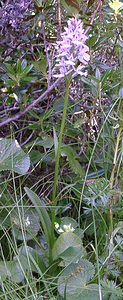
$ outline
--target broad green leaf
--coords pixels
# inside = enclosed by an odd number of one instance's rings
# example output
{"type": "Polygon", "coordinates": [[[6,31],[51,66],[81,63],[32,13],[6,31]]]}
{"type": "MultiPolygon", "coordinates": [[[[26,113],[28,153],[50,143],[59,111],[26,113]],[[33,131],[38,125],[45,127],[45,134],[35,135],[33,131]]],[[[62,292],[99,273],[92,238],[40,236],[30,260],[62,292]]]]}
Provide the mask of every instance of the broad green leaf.
{"type": "Polygon", "coordinates": [[[93,284],[87,285],[88,282],[93,278],[95,271],[93,264],[87,260],[82,259],[84,260],[79,261],[79,263],[73,263],[66,267],[62,273],[59,277],[58,282],[58,289],[59,293],[63,298],[66,294],[66,300],[70,300],[70,299],[74,300],[78,299],[79,300],[88,300],[92,299],[95,300],[99,300],[98,287],[98,285],[93,284]]]}
{"type": "Polygon", "coordinates": [[[79,290],[71,295],[68,291],[66,294],[66,300],[91,300],[89,299],[94,300],[99,300],[99,286],[96,284],[90,284],[88,285],[84,285],[83,287],[83,285],[79,288],[77,289],[79,290]]]}
{"type": "Polygon", "coordinates": [[[42,159],[44,155],[44,152],[43,155],[40,151],[36,150],[32,150],[30,153],[30,160],[32,164],[36,164],[38,162],[44,160],[42,159]]]}
{"type": "Polygon", "coordinates": [[[44,261],[44,258],[42,254],[40,253],[39,255],[39,250],[36,250],[32,248],[29,246],[20,246],[22,247],[18,248],[18,253],[14,258],[15,261],[19,260],[24,270],[25,271],[31,269],[30,271],[32,272],[32,271],[40,274],[41,272],[45,272],[46,268],[44,261]]]}
{"type": "Polygon", "coordinates": [[[17,140],[2,138],[0,138],[0,171],[9,170],[13,171],[19,174],[25,174],[28,170],[30,166],[30,160],[28,154],[25,153],[21,148],[17,141],[17,140]]]}
{"type": "Polygon", "coordinates": [[[50,218],[46,209],[45,203],[30,189],[26,187],[24,188],[27,195],[33,204],[39,216],[40,220],[42,226],[44,231],[45,237],[48,243],[48,245],[51,245],[52,243],[51,238],[51,234],[52,224],[50,218]]]}
{"type": "Polygon", "coordinates": [[[14,281],[16,283],[20,283],[24,278],[23,271],[22,271],[20,266],[19,266],[18,262],[14,261],[6,261],[5,263],[2,261],[0,261],[0,281],[5,281],[6,277],[10,277],[12,281],[14,281]]]}
{"type": "Polygon", "coordinates": [[[105,71],[101,77],[101,83],[104,84],[107,80],[110,75],[111,75],[112,70],[110,69],[109,69],[105,71]]]}
{"type": "Polygon", "coordinates": [[[60,258],[64,261],[60,263],[62,264],[60,265],[64,265],[66,266],[70,264],[71,263],[76,263],[79,259],[84,257],[86,256],[86,252],[85,248],[81,245],[81,248],[79,249],[76,247],[71,246],[63,252],[60,256],[60,258]]]}
{"type": "Polygon", "coordinates": [[[25,213],[21,213],[21,210],[20,212],[21,216],[19,216],[17,210],[13,210],[11,214],[11,218],[12,230],[13,235],[19,240],[23,240],[23,233],[24,235],[26,240],[29,240],[34,238],[37,234],[40,228],[39,217],[39,216],[36,210],[31,208],[28,209],[23,212],[25,213]]]}
{"type": "MultiPolygon", "coordinates": [[[[68,261],[68,260],[70,256],[72,260],[76,255],[76,257],[80,256],[80,253],[82,253],[83,247],[81,239],[75,234],[72,232],[63,232],[58,238],[54,244],[52,252],[53,258],[55,260],[59,258],[63,258],[63,259],[68,261]]],[[[84,253],[85,255],[85,252],[84,253]]]]}
{"type": "Polygon", "coordinates": [[[30,153],[30,159],[32,164],[34,164],[40,161],[40,162],[44,162],[43,161],[48,164],[50,164],[54,158],[54,154],[49,152],[48,154],[48,151],[45,155],[45,153],[42,153],[38,151],[34,150],[33,152],[33,149],[30,153]]]}
{"type": "Polygon", "coordinates": [[[78,128],[82,127],[83,123],[84,125],[87,120],[87,118],[81,118],[80,120],[80,118],[76,120],[74,124],[74,128],[78,128]]]}
{"type": "Polygon", "coordinates": [[[5,267],[5,263],[2,261],[0,261],[0,283],[2,279],[3,282],[6,278],[7,276],[7,268],[5,267]]]}
{"type": "Polygon", "coordinates": [[[11,277],[12,281],[16,282],[14,283],[19,283],[24,279],[24,275],[22,270],[18,262],[13,261],[9,261],[8,263],[7,261],[7,268],[9,272],[10,275],[9,276],[11,277]]]}

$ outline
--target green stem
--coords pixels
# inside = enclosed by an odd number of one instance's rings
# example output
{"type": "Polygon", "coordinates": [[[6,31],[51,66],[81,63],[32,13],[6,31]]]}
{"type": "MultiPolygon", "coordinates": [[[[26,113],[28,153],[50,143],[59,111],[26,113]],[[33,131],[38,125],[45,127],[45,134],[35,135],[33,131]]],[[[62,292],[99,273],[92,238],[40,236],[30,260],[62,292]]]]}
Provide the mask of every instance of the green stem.
{"type": "MultiPolygon", "coordinates": [[[[118,133],[116,143],[114,155],[113,166],[110,179],[110,187],[111,191],[113,189],[115,174],[117,162],[118,151],[119,147],[120,140],[121,138],[122,129],[120,126],[118,133]]],[[[111,244],[110,242],[111,246],[108,248],[111,248],[110,251],[111,253],[112,248],[112,240],[111,238],[113,230],[113,212],[112,207],[114,204],[114,199],[113,196],[110,204],[109,217],[110,222],[109,231],[109,238],[111,242],[111,244]]]]}
{"type": "Polygon", "coordinates": [[[67,110],[69,95],[69,90],[70,86],[71,76],[70,76],[66,78],[66,88],[64,100],[64,105],[62,119],[60,131],[58,143],[58,147],[56,155],[55,168],[54,180],[52,196],[52,206],[53,204],[52,213],[52,221],[53,231],[54,229],[55,213],[55,208],[57,204],[57,199],[56,194],[58,179],[59,167],[59,163],[61,151],[61,147],[63,134],[65,123],[67,110]]]}
{"type": "Polygon", "coordinates": [[[118,132],[116,144],[115,149],[114,158],[113,163],[113,167],[110,179],[110,187],[112,190],[114,182],[114,178],[116,166],[117,161],[116,163],[118,152],[119,144],[121,136],[122,128],[120,127],[118,132]]]}
{"type": "Polygon", "coordinates": [[[97,236],[97,232],[95,219],[94,210],[93,203],[92,206],[92,214],[93,220],[94,230],[95,244],[95,253],[97,265],[98,282],[99,288],[99,300],[102,300],[101,284],[100,279],[100,275],[99,260],[98,249],[97,236]]]}

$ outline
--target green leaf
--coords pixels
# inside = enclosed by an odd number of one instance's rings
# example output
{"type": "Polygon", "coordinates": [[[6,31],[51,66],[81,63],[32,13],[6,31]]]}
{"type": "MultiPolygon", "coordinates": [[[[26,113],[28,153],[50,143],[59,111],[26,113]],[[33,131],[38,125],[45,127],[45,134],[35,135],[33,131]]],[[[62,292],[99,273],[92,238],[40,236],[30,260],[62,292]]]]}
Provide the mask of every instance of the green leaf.
{"type": "Polygon", "coordinates": [[[78,289],[77,293],[71,295],[68,293],[67,292],[66,299],[67,300],[91,300],[89,299],[94,300],[99,300],[99,288],[97,284],[88,284],[90,285],[82,286],[81,285],[81,289],[78,289]]]}
{"type": "Polygon", "coordinates": [[[106,70],[103,74],[101,78],[101,83],[104,84],[107,80],[111,74],[112,70],[111,69],[107,69],[109,70],[106,70]]]}
{"type": "Polygon", "coordinates": [[[91,38],[90,36],[87,42],[88,47],[89,45],[89,48],[93,47],[97,40],[97,36],[96,35],[92,35],[91,38]]]}
{"type": "Polygon", "coordinates": [[[7,210],[3,208],[0,207],[0,230],[3,230],[3,228],[9,228],[11,225],[10,216],[7,210]]]}
{"type": "Polygon", "coordinates": [[[20,77],[22,78],[26,75],[32,70],[33,66],[33,64],[30,65],[26,67],[22,70],[20,75],[22,75],[20,77]]]}
{"type": "Polygon", "coordinates": [[[71,146],[63,145],[62,144],[61,150],[61,154],[67,156],[67,157],[70,167],[74,173],[80,177],[84,176],[85,173],[81,165],[78,161],[77,159],[79,158],[76,152],[71,146]]]}
{"type": "Polygon", "coordinates": [[[62,112],[64,107],[64,99],[62,98],[58,98],[60,99],[56,99],[53,104],[53,110],[58,113],[58,112],[62,112]]]}
{"type": "Polygon", "coordinates": [[[21,214],[21,210],[20,212],[21,216],[19,216],[17,210],[13,210],[11,214],[12,234],[13,232],[14,237],[19,240],[23,240],[23,236],[22,232],[24,232],[25,239],[28,240],[33,239],[37,234],[40,228],[39,217],[39,216],[35,208],[29,208],[21,214]]]}
{"type": "Polygon", "coordinates": [[[33,64],[35,68],[38,72],[43,74],[43,75],[47,80],[48,75],[47,74],[47,61],[45,55],[44,57],[42,53],[41,58],[41,59],[36,61],[32,61],[33,64]]]}
{"type": "Polygon", "coordinates": [[[55,128],[53,126],[53,132],[54,142],[55,156],[57,155],[58,145],[58,140],[55,128]]]}
{"type": "Polygon", "coordinates": [[[13,80],[15,83],[17,80],[16,74],[12,75],[14,74],[8,73],[9,78],[13,80]]]}
{"type": "Polygon", "coordinates": [[[20,267],[18,263],[19,262],[13,261],[6,261],[6,263],[5,263],[2,261],[0,261],[0,279],[3,281],[5,281],[6,277],[10,277],[12,281],[14,281],[16,283],[21,283],[24,278],[23,272],[20,267]]]}
{"type": "Polygon", "coordinates": [[[37,150],[32,150],[30,153],[30,159],[32,164],[36,164],[37,162],[42,160],[43,155],[44,156],[44,152],[43,154],[39,151],[37,150]]]}
{"type": "Polygon", "coordinates": [[[15,202],[13,198],[13,196],[10,192],[7,185],[4,183],[5,184],[0,184],[0,230],[4,230],[3,229],[11,227],[10,213],[11,211],[15,206],[15,202]]]}
{"type": "Polygon", "coordinates": [[[37,145],[44,147],[44,149],[51,148],[53,146],[54,142],[53,138],[46,135],[46,137],[45,135],[42,139],[38,138],[40,139],[37,139],[36,144],[37,145]]]}
{"type": "Polygon", "coordinates": [[[103,289],[103,293],[105,297],[106,295],[106,300],[108,296],[108,299],[113,300],[118,300],[123,299],[123,291],[120,287],[116,286],[116,283],[115,282],[111,280],[112,281],[108,280],[104,280],[106,281],[102,281],[101,284],[103,289]],[[110,299],[109,297],[110,295],[110,299]]]}
{"type": "Polygon", "coordinates": [[[98,81],[102,80],[101,79],[101,74],[99,68],[96,68],[96,72],[95,76],[98,81]]]}
{"type": "Polygon", "coordinates": [[[9,63],[4,63],[6,68],[7,68],[7,69],[11,74],[15,75],[15,71],[13,66],[9,63]]]}
{"type": "Polygon", "coordinates": [[[30,160],[28,154],[25,153],[21,148],[17,141],[17,140],[12,139],[0,138],[0,171],[9,170],[16,172],[19,174],[25,174],[28,170],[30,166],[30,160]]]}
{"type": "Polygon", "coordinates": [[[30,266],[31,267],[31,271],[30,269],[31,273],[32,271],[40,274],[41,276],[41,272],[45,272],[46,271],[46,267],[44,262],[44,258],[43,255],[39,254],[39,250],[36,250],[32,248],[29,246],[20,246],[22,247],[18,248],[18,253],[14,258],[15,261],[19,260],[21,264],[24,271],[29,270],[30,266]]]}
{"type": "Polygon", "coordinates": [[[73,263],[66,267],[62,273],[59,277],[58,282],[58,289],[60,296],[64,297],[65,288],[66,290],[66,300],[71,300],[69,299],[76,300],[88,300],[92,299],[95,300],[99,300],[98,287],[99,286],[95,284],[91,284],[87,285],[88,282],[93,278],[95,271],[93,264],[87,260],[83,259],[77,263],[73,263]]]}
{"type": "Polygon", "coordinates": [[[27,60],[25,59],[23,59],[21,63],[21,69],[24,70],[27,66],[27,60]]]}
{"type": "Polygon", "coordinates": [[[76,16],[78,13],[80,9],[80,5],[78,4],[81,3],[77,0],[61,0],[61,4],[62,4],[69,15],[76,16]]]}
{"type": "Polygon", "coordinates": [[[52,224],[49,216],[46,209],[45,203],[30,189],[26,187],[24,189],[27,195],[33,204],[39,216],[41,223],[42,226],[44,231],[45,237],[47,241],[49,246],[52,244],[51,237],[51,232],[52,224]]]}
{"type": "Polygon", "coordinates": [[[62,258],[67,261],[69,260],[76,259],[82,255],[84,251],[84,256],[86,253],[83,247],[81,239],[75,234],[72,232],[63,232],[58,238],[54,244],[52,252],[53,258],[55,260],[59,258],[62,258]]]}

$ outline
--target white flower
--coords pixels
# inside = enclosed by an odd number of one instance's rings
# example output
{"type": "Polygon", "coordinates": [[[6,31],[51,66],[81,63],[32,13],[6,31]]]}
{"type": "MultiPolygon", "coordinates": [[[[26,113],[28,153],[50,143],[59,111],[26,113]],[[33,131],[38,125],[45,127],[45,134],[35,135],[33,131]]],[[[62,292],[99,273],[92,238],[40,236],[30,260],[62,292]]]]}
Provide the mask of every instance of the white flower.
{"type": "Polygon", "coordinates": [[[58,223],[55,222],[55,227],[59,233],[68,232],[73,232],[75,229],[71,226],[71,222],[69,225],[65,225],[65,223],[61,228],[58,223]]]}
{"type": "Polygon", "coordinates": [[[25,221],[25,225],[27,228],[30,224],[30,223],[28,215],[25,221]]]}
{"type": "Polygon", "coordinates": [[[55,228],[58,229],[59,228],[59,224],[56,222],[55,223],[55,228]]]}
{"type": "Polygon", "coordinates": [[[115,1],[109,2],[109,6],[114,10],[116,16],[118,14],[121,9],[123,9],[123,3],[117,0],[118,1],[115,1]]]}
{"type": "Polygon", "coordinates": [[[75,230],[72,226],[71,228],[71,224],[67,225],[63,225],[63,228],[65,232],[73,232],[75,230]]]}

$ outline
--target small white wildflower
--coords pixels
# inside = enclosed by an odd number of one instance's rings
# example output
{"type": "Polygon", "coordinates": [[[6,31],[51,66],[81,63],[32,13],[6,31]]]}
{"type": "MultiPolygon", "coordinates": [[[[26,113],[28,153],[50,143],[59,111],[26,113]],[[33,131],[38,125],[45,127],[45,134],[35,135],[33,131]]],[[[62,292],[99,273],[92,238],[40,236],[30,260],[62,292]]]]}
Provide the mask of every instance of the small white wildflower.
{"type": "Polygon", "coordinates": [[[63,228],[65,232],[73,232],[75,230],[71,225],[71,224],[67,225],[63,225],[63,228]]]}
{"type": "Polygon", "coordinates": [[[58,223],[55,222],[55,227],[59,233],[68,232],[73,232],[75,229],[71,226],[71,222],[69,225],[65,225],[65,224],[61,227],[63,228],[60,227],[58,223]]]}
{"type": "Polygon", "coordinates": [[[56,222],[55,223],[55,228],[58,229],[59,228],[59,224],[56,222]]]}
{"type": "Polygon", "coordinates": [[[117,0],[118,1],[113,1],[111,2],[110,0],[109,5],[114,11],[115,15],[118,15],[119,11],[123,9],[123,3],[117,0]]]}
{"type": "Polygon", "coordinates": [[[16,147],[20,148],[20,146],[17,140],[15,140],[15,143],[16,147]]]}
{"type": "Polygon", "coordinates": [[[30,224],[30,223],[28,215],[25,221],[25,225],[27,228],[30,224]]]}
{"type": "Polygon", "coordinates": [[[59,229],[58,230],[59,233],[63,233],[65,231],[61,228],[59,229]]]}

